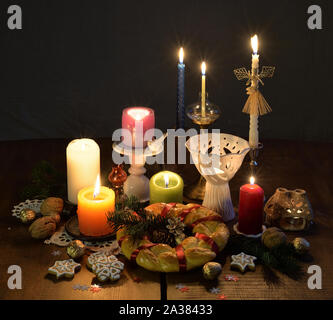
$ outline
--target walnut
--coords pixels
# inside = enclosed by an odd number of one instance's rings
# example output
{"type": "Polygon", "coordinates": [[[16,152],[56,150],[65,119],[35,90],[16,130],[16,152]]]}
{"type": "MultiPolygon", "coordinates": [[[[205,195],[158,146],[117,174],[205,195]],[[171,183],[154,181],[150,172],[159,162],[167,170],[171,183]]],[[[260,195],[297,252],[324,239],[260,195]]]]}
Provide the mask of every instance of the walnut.
{"type": "Polygon", "coordinates": [[[63,210],[64,204],[63,200],[60,198],[50,197],[46,199],[42,203],[40,211],[41,212],[43,216],[49,216],[55,214],[61,214],[63,210]]]}
{"type": "Polygon", "coordinates": [[[55,232],[56,228],[56,223],[54,219],[54,218],[47,216],[40,218],[33,222],[29,228],[29,233],[31,234],[32,238],[39,239],[44,239],[50,236],[55,232]]]}
{"type": "Polygon", "coordinates": [[[268,228],[262,235],[262,241],[265,246],[270,249],[274,247],[275,246],[277,246],[287,242],[287,238],[284,232],[283,232],[279,229],[275,227],[270,227],[272,228],[268,228]]]}
{"type": "Polygon", "coordinates": [[[44,216],[46,217],[49,217],[53,219],[56,224],[59,224],[60,220],[61,222],[61,218],[60,214],[54,213],[48,216],[44,216]]]}

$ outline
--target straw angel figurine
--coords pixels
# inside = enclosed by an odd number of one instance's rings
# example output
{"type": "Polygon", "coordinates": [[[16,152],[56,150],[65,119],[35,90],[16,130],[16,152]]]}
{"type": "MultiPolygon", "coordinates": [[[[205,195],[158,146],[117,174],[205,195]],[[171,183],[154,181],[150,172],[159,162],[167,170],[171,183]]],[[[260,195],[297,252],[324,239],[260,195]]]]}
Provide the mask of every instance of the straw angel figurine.
{"type": "Polygon", "coordinates": [[[263,66],[261,73],[259,75],[259,65],[258,44],[258,39],[256,34],[255,36],[251,38],[251,42],[253,50],[252,59],[252,68],[251,72],[246,70],[246,68],[240,68],[233,71],[237,79],[240,80],[247,79],[246,85],[248,86],[246,89],[247,93],[249,96],[246,102],[242,111],[249,114],[250,116],[249,143],[251,148],[258,148],[259,141],[258,126],[258,117],[272,111],[271,107],[269,105],[259,90],[259,81],[263,86],[264,84],[262,80],[264,78],[272,78],[276,67],[267,66],[263,66]]]}

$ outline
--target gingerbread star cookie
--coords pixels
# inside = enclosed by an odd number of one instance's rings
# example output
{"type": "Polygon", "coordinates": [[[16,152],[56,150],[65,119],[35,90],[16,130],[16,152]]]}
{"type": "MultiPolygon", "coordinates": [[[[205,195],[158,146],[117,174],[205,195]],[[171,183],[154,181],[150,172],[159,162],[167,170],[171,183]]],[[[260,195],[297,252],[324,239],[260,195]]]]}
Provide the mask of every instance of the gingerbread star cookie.
{"type": "Polygon", "coordinates": [[[250,270],[254,271],[255,269],[255,264],[254,262],[257,258],[253,256],[249,255],[246,255],[246,254],[242,252],[237,255],[232,255],[231,258],[232,259],[231,263],[231,267],[234,268],[235,268],[243,273],[245,272],[247,268],[250,270]]]}
{"type": "Polygon", "coordinates": [[[72,259],[66,259],[68,260],[56,261],[53,266],[48,269],[48,273],[56,276],[57,279],[64,278],[62,277],[69,278],[73,278],[76,271],[80,269],[81,265],[77,263],[72,259]]]}
{"type": "Polygon", "coordinates": [[[88,258],[87,263],[87,267],[96,275],[97,279],[101,282],[105,282],[109,280],[114,281],[119,280],[121,271],[124,269],[124,264],[118,260],[115,256],[108,252],[97,252],[92,254],[88,258]]]}

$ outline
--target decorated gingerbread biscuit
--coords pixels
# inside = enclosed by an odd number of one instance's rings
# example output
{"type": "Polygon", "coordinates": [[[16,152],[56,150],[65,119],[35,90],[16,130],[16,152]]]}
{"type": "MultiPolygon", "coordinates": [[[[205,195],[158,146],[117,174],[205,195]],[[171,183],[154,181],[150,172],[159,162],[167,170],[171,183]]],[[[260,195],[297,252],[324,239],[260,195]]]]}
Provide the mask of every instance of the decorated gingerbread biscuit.
{"type": "Polygon", "coordinates": [[[112,281],[116,281],[120,278],[120,274],[124,267],[124,264],[118,260],[115,256],[107,252],[97,252],[92,254],[88,257],[87,266],[96,276],[99,281],[104,282],[108,281],[108,280],[112,281]]]}
{"type": "Polygon", "coordinates": [[[48,273],[52,275],[55,275],[57,279],[64,278],[62,277],[69,278],[73,278],[76,271],[80,269],[81,265],[77,263],[72,259],[66,259],[68,260],[56,261],[53,266],[48,269],[48,273]]]}
{"type": "Polygon", "coordinates": [[[116,261],[118,261],[118,259],[108,251],[97,251],[89,256],[88,259],[88,266],[90,269],[92,265],[96,263],[108,263],[116,261]]]}
{"type": "Polygon", "coordinates": [[[248,267],[249,270],[255,271],[255,264],[254,262],[257,258],[253,256],[249,255],[246,255],[246,254],[242,252],[237,255],[232,255],[231,258],[231,267],[236,269],[244,273],[248,267]]]}

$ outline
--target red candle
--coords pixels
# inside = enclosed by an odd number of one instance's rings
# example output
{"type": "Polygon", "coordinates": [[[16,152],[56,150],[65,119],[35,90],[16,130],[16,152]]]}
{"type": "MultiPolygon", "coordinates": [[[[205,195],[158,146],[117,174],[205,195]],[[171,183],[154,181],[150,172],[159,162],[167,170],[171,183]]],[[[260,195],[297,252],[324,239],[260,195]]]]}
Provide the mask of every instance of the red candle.
{"type": "Polygon", "coordinates": [[[254,235],[258,234],[262,232],[263,216],[264,192],[262,188],[258,185],[253,183],[255,178],[251,177],[250,184],[243,185],[240,189],[238,221],[238,230],[242,233],[249,235],[254,235]]]}
{"type": "Polygon", "coordinates": [[[128,146],[133,147],[145,147],[148,141],[152,139],[154,135],[153,130],[155,126],[155,121],[154,110],[149,108],[141,107],[132,107],[128,108],[125,108],[122,115],[123,143],[128,146]],[[146,132],[150,129],[149,133],[146,132]]]}

